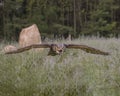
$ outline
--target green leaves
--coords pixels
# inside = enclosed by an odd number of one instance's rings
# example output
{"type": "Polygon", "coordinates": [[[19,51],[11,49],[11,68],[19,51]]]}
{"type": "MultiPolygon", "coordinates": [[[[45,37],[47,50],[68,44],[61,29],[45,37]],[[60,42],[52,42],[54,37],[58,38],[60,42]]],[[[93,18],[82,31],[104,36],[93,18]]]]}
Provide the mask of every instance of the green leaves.
{"type": "Polygon", "coordinates": [[[120,20],[120,13],[119,11],[120,7],[119,5],[120,1],[118,0],[56,0],[9,0],[5,0],[4,3],[4,9],[0,9],[3,10],[0,12],[1,16],[0,17],[3,19],[0,19],[1,20],[0,27],[1,31],[0,33],[1,37],[5,37],[10,39],[18,37],[20,30],[25,27],[35,23],[39,28],[39,29],[42,35],[43,33],[45,37],[49,37],[51,33],[52,38],[54,38],[55,32],[58,32],[57,35],[61,35],[65,33],[69,34],[70,35],[75,38],[82,34],[89,35],[95,35],[98,33],[102,36],[108,36],[111,34],[117,35],[119,34],[120,20]]]}
{"type": "Polygon", "coordinates": [[[72,34],[73,30],[73,28],[71,28],[71,27],[58,24],[54,24],[53,26],[55,30],[56,28],[56,31],[60,34],[66,33],[67,32],[72,34]]]}

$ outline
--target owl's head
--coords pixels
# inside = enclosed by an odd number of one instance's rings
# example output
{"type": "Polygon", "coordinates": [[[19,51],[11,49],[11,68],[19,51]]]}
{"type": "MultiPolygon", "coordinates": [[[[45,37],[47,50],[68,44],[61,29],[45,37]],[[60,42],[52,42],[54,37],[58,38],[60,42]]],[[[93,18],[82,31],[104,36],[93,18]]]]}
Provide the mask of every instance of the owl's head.
{"type": "Polygon", "coordinates": [[[65,49],[65,45],[63,44],[52,44],[49,52],[48,55],[58,55],[64,52],[65,49]]]}

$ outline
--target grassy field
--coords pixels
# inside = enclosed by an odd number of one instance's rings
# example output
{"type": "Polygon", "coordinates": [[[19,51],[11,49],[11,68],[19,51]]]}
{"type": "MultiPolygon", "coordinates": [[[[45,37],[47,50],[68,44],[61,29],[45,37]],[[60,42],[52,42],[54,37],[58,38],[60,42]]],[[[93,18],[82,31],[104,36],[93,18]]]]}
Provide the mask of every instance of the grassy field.
{"type": "MultiPolygon", "coordinates": [[[[110,52],[111,55],[109,56],[96,55],[87,53],[78,49],[67,49],[62,55],[54,56],[47,56],[48,49],[43,50],[42,52],[38,52],[28,51],[23,53],[11,55],[4,55],[2,52],[0,55],[0,96],[120,96],[120,39],[110,38],[112,39],[96,38],[82,38],[71,41],[66,41],[62,40],[62,41],[57,40],[53,42],[49,40],[49,43],[66,43],[83,44],[91,46],[98,49],[110,52]]],[[[0,49],[1,49],[7,44],[3,43],[0,45],[0,49]]]]}

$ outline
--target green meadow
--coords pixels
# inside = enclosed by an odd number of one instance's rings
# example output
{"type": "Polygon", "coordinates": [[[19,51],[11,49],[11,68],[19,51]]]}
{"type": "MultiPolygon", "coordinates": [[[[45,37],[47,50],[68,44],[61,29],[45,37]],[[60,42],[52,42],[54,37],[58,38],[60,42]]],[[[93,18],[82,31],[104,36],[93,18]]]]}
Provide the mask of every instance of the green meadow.
{"type": "MultiPolygon", "coordinates": [[[[62,55],[52,56],[47,56],[49,50],[47,49],[42,50],[44,51],[38,52],[34,52],[34,50],[32,50],[17,54],[7,55],[2,52],[0,54],[0,96],[120,96],[120,39],[112,38],[108,39],[100,38],[86,38],[82,37],[78,39],[76,39],[71,41],[63,40],[48,41],[48,43],[65,43],[69,44],[70,43],[87,45],[101,50],[104,51],[110,52],[109,56],[98,55],[87,53],[79,49],[66,49],[66,50],[62,55]]],[[[5,45],[9,44],[16,45],[17,47],[18,44],[14,42],[11,43],[7,42],[9,43],[1,42],[0,47],[1,51],[5,45]]]]}

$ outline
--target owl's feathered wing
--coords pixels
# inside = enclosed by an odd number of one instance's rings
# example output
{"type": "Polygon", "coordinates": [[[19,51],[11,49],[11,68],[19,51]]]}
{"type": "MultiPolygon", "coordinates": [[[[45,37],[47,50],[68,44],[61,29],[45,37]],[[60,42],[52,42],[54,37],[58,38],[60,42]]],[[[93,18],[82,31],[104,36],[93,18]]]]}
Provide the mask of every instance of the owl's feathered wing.
{"type": "Polygon", "coordinates": [[[15,50],[4,53],[6,54],[12,54],[19,53],[29,50],[33,48],[50,48],[52,46],[49,44],[32,44],[34,45],[30,45],[25,47],[19,48],[15,50]]]}
{"type": "MultiPolygon", "coordinates": [[[[105,55],[109,55],[109,53],[107,52],[102,51],[98,49],[93,48],[86,45],[82,45],[72,44],[64,44],[65,48],[71,48],[80,49],[87,52],[87,53],[98,54],[105,55]]],[[[35,44],[21,48],[19,48],[15,50],[4,53],[6,54],[12,54],[19,53],[29,50],[33,48],[51,48],[53,44],[35,44]]]]}
{"type": "Polygon", "coordinates": [[[109,55],[109,53],[107,52],[102,51],[98,49],[90,47],[86,45],[82,45],[72,44],[66,44],[66,46],[65,44],[66,48],[71,48],[80,49],[87,52],[87,53],[98,54],[105,55],[109,55]]]}

